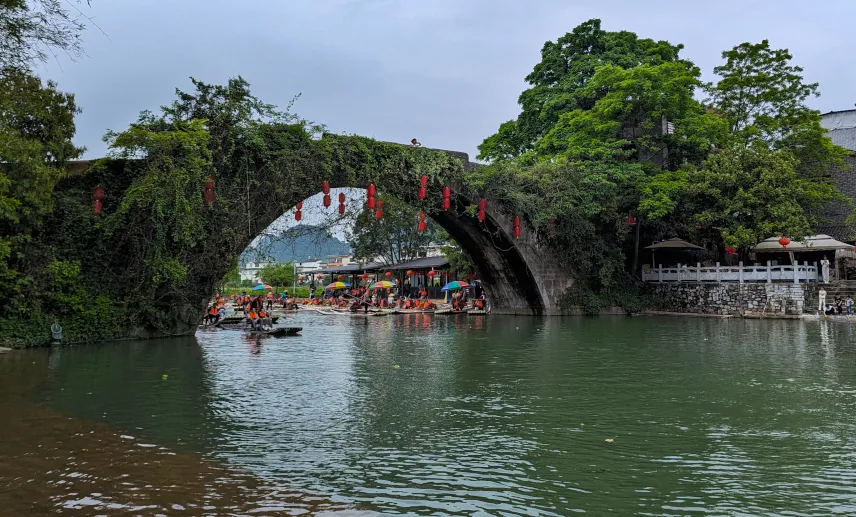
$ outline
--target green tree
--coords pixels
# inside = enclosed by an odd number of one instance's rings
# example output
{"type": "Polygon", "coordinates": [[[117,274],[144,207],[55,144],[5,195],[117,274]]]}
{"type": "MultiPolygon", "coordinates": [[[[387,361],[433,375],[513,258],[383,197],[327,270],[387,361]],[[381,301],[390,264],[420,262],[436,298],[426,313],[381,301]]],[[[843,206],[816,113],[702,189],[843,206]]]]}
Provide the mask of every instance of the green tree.
{"type": "MultiPolygon", "coordinates": [[[[71,139],[75,132],[74,116],[79,112],[73,95],[60,92],[52,81],[46,83],[22,70],[8,68],[0,71],[0,161],[5,165],[0,172],[0,291],[3,304],[22,300],[22,289],[28,285],[38,266],[25,248],[46,214],[51,210],[53,186],[62,175],[65,162],[80,155],[84,149],[74,146],[71,139]]],[[[43,263],[46,258],[42,257],[38,263],[43,263]]]]}
{"type": "Polygon", "coordinates": [[[550,132],[564,113],[591,109],[595,102],[605,93],[586,87],[599,68],[608,65],[629,69],[645,64],[654,65],[676,61],[682,46],[674,46],[667,42],[640,38],[634,33],[625,31],[609,32],[602,29],[600,20],[592,19],[580,25],[554,42],[546,42],[541,52],[542,59],[525,79],[532,86],[522,93],[518,101],[523,110],[517,119],[502,124],[498,132],[486,139],[479,147],[479,159],[492,161],[518,157],[534,147],[537,141],[550,132]]]}
{"type": "Polygon", "coordinates": [[[11,66],[25,68],[38,61],[43,62],[59,53],[76,57],[82,53],[81,36],[84,29],[86,17],[77,6],[80,2],[56,0],[0,0],[0,67],[11,66]]]}
{"type": "Polygon", "coordinates": [[[270,264],[265,266],[260,272],[260,279],[266,284],[268,284],[276,288],[279,287],[288,287],[293,285],[295,280],[294,271],[294,265],[291,263],[283,263],[281,264],[270,264]]]}
{"type": "Polygon", "coordinates": [[[817,214],[819,209],[832,201],[847,201],[833,185],[801,176],[797,171],[798,161],[793,154],[782,150],[772,150],[760,144],[749,147],[735,146],[713,156],[701,168],[688,170],[686,193],[689,199],[688,211],[695,214],[694,219],[701,228],[716,230],[724,245],[745,248],[771,236],[786,235],[798,240],[814,233],[814,229],[821,219],[817,214]]]}
{"type": "Polygon", "coordinates": [[[721,80],[707,87],[713,109],[727,119],[734,137],[748,146],[761,141],[770,148],[784,149],[792,153],[797,160],[797,169],[801,175],[820,178],[827,177],[829,167],[839,165],[847,152],[833,145],[820,124],[820,112],[805,105],[808,98],[820,96],[817,83],[805,83],[802,68],[791,63],[792,56],[787,49],[772,49],[766,39],[756,44],[746,42],[722,53],[725,63],[713,69],[721,80]]]}
{"type": "Polygon", "coordinates": [[[358,215],[348,237],[355,258],[362,261],[380,260],[384,264],[395,264],[417,258],[421,249],[436,239],[438,234],[438,228],[433,221],[426,219],[426,231],[418,232],[418,210],[399,200],[391,197],[383,199],[383,218],[377,219],[373,211],[361,211],[358,215]]]}

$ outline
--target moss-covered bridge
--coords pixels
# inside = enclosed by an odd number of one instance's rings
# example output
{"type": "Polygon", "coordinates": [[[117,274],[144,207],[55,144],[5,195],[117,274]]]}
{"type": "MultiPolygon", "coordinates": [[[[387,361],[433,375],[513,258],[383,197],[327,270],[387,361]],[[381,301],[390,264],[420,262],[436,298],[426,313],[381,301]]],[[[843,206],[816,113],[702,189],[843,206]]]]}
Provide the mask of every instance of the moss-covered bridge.
{"type": "Polygon", "coordinates": [[[559,300],[572,283],[571,273],[560,266],[549,248],[538,244],[536,235],[528,231],[524,220],[521,238],[513,238],[513,214],[503,212],[503,207],[487,198],[486,219],[480,222],[471,209],[482,197],[467,187],[467,175],[475,167],[466,154],[380,142],[360,137],[326,136],[319,140],[276,141],[267,145],[281,145],[281,151],[252,166],[253,174],[214,177],[216,202],[209,210],[201,206],[203,183],[191,184],[200,203],[191,207],[203,213],[205,236],[191,246],[176,245],[170,252],[185,270],[180,287],[172,280],[147,279],[132,265],[155,253],[148,244],[156,239],[158,228],[151,228],[151,207],[130,212],[125,205],[121,219],[110,218],[124,206],[127,191],[140,183],[141,175],[147,174],[144,160],[112,160],[74,163],[71,174],[57,188],[55,211],[56,231],[61,232],[63,226],[75,234],[76,256],[91,275],[103,275],[106,284],[153,282],[154,310],[134,333],[138,336],[193,333],[218,285],[253,239],[302,200],[318,193],[324,180],[332,187],[364,188],[373,182],[380,196],[393,196],[421,209],[452,236],[473,259],[478,277],[484,282],[494,314],[546,315],[559,313],[559,300]],[[102,216],[92,216],[90,192],[95,185],[105,188],[102,216]],[[441,203],[443,186],[451,187],[451,209],[442,211],[441,203]],[[429,177],[427,199],[419,200],[417,193],[422,175],[429,177]]]}

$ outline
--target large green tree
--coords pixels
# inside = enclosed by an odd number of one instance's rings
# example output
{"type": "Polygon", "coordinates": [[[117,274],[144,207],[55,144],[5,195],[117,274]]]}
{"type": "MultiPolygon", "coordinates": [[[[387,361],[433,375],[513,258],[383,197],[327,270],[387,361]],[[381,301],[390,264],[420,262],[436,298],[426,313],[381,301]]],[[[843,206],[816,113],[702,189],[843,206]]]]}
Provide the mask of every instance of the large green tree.
{"type": "Polygon", "coordinates": [[[821,208],[834,201],[849,202],[833,184],[829,170],[842,164],[845,150],[833,144],[820,124],[820,113],[806,105],[808,98],[818,95],[818,84],[805,84],[801,68],[791,63],[792,55],[785,49],[773,49],[766,40],[758,44],[744,43],[722,53],[726,62],[714,69],[721,79],[707,87],[711,101],[710,111],[727,123],[729,131],[725,146],[700,165],[690,164],[680,171],[659,173],[643,186],[640,211],[650,218],[666,220],[685,234],[694,234],[699,238],[711,238],[715,244],[737,247],[747,247],[773,235],[787,235],[797,240],[811,234],[822,221],[821,208]]]}
{"type": "Polygon", "coordinates": [[[586,87],[600,67],[611,65],[625,69],[630,69],[644,64],[653,65],[677,61],[681,45],[675,46],[667,42],[640,38],[634,33],[625,31],[609,32],[602,29],[600,20],[592,19],[580,25],[554,42],[550,41],[545,44],[541,52],[542,59],[525,79],[532,86],[521,94],[518,101],[522,109],[517,119],[502,124],[497,133],[487,138],[479,147],[479,159],[493,161],[518,157],[534,148],[537,141],[551,131],[563,114],[579,110],[589,110],[605,92],[586,87]]]}

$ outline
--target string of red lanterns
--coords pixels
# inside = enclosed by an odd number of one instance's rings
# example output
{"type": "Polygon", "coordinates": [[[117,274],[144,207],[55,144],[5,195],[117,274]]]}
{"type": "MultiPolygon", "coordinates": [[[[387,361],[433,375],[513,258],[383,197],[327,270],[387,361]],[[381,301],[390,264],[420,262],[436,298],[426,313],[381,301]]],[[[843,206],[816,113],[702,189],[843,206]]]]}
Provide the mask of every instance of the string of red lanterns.
{"type": "Polygon", "coordinates": [[[295,219],[297,222],[301,221],[302,217],[302,210],[303,202],[301,201],[296,204],[295,219]]]}
{"type": "Polygon", "coordinates": [[[103,206],[104,193],[104,189],[100,186],[95,186],[92,190],[91,194],[93,207],[93,215],[97,217],[101,214],[103,206]]]}
{"type": "Polygon", "coordinates": [[[340,192],[338,196],[339,204],[338,211],[340,215],[344,215],[345,211],[345,194],[341,192],[340,192]]]}
{"type": "Polygon", "coordinates": [[[480,222],[484,222],[485,218],[486,201],[485,199],[481,199],[478,204],[478,219],[480,222]]]}
{"type": "Polygon", "coordinates": [[[419,217],[418,230],[420,233],[425,231],[426,227],[425,216],[424,212],[420,211],[419,213],[419,217]]]}
{"type": "Polygon", "coordinates": [[[325,209],[331,207],[330,186],[328,181],[322,181],[322,191],[324,195],[323,200],[323,205],[325,209]]]}
{"type": "Polygon", "coordinates": [[[367,210],[375,210],[375,201],[376,189],[374,184],[369,184],[367,190],[367,210]]]}
{"type": "Polygon", "coordinates": [[[517,216],[515,216],[513,222],[513,230],[514,238],[517,239],[519,238],[521,233],[520,226],[520,218],[517,216]]]}
{"type": "Polygon", "coordinates": [[[376,209],[375,215],[376,219],[380,220],[382,218],[383,212],[382,210],[383,206],[383,200],[378,198],[377,203],[377,211],[376,209]]]}
{"type": "Polygon", "coordinates": [[[450,208],[450,189],[448,186],[444,186],[446,187],[443,187],[442,194],[443,198],[442,205],[443,210],[449,210],[450,208]]]}

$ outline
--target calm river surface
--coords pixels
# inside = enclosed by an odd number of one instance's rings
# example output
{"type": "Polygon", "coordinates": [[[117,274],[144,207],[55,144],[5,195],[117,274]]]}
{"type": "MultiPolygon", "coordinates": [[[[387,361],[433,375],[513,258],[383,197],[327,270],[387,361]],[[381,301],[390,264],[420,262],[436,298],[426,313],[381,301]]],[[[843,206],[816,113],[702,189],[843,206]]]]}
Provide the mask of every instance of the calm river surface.
{"type": "Polygon", "coordinates": [[[201,331],[196,338],[13,352],[0,358],[0,515],[348,515],[565,516],[583,512],[593,515],[750,515],[779,516],[856,515],[856,331],[849,323],[648,318],[552,319],[415,315],[381,318],[298,314],[285,323],[304,327],[303,336],[254,342],[237,331],[201,331]]]}

